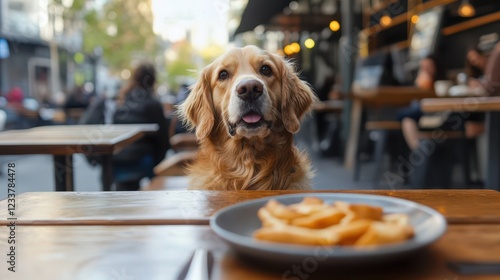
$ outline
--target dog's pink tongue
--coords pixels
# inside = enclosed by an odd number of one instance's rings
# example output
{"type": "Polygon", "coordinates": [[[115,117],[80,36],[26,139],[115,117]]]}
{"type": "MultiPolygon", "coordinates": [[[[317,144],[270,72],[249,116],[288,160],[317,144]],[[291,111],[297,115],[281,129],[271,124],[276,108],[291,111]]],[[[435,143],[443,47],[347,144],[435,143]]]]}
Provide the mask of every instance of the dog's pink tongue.
{"type": "Polygon", "coordinates": [[[247,123],[257,123],[262,117],[259,115],[254,113],[250,113],[246,115],[241,119],[247,123]]]}

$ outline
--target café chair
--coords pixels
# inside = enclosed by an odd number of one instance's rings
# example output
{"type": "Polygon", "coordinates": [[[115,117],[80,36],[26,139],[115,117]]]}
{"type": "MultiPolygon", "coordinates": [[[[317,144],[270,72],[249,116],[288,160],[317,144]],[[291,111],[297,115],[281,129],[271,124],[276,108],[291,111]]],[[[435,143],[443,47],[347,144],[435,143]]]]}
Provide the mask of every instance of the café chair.
{"type": "Polygon", "coordinates": [[[2,109],[0,109],[0,131],[3,131],[5,128],[7,120],[7,116],[6,112],[2,109]]]}
{"type": "MultiPolygon", "coordinates": [[[[367,121],[363,131],[368,135],[373,132],[376,133],[377,138],[375,142],[374,156],[373,156],[376,167],[372,179],[373,184],[376,186],[381,175],[383,170],[383,158],[386,151],[388,137],[390,133],[397,132],[401,132],[401,122],[397,121],[367,121]]],[[[361,167],[362,163],[361,154],[362,146],[361,141],[358,141],[358,145],[356,153],[356,159],[354,169],[354,181],[358,182],[361,175],[361,167]]]]}
{"type": "Polygon", "coordinates": [[[179,121],[177,117],[173,117],[170,122],[169,129],[169,140],[172,153],[167,156],[164,160],[154,167],[153,171],[155,175],[150,184],[145,187],[144,190],[159,190],[186,189],[188,186],[185,170],[186,166],[194,161],[198,147],[198,143],[194,132],[175,133],[175,129],[179,121]]]}
{"type": "Polygon", "coordinates": [[[453,168],[458,164],[461,176],[466,188],[477,187],[480,182],[472,179],[472,174],[480,174],[479,167],[476,139],[467,139],[462,131],[445,131],[442,139],[446,139],[444,142],[440,141],[436,141],[430,133],[422,134],[420,141],[421,147],[431,147],[434,151],[431,153],[419,152],[418,157],[420,158],[411,166],[412,170],[409,181],[411,189],[448,188],[453,187],[453,168]]]}
{"type": "MultiPolygon", "coordinates": [[[[460,166],[463,176],[463,180],[466,186],[472,186],[478,184],[472,178],[472,173],[479,173],[476,144],[476,139],[467,139],[463,131],[442,131],[439,135],[447,141],[441,144],[432,137],[437,137],[431,132],[422,131],[420,134],[421,145],[433,145],[436,150],[436,154],[425,155],[415,166],[411,166],[410,173],[406,181],[413,188],[429,188],[441,186],[448,187],[452,186],[451,179],[451,168],[456,162],[460,166]]],[[[373,155],[373,160],[375,167],[372,177],[372,182],[375,188],[377,188],[384,171],[384,156],[388,151],[388,140],[390,135],[396,133],[401,133],[401,123],[398,121],[368,121],[365,125],[365,134],[376,133],[375,145],[373,155]]],[[[361,145],[358,145],[358,149],[356,154],[357,158],[354,171],[354,181],[359,180],[362,165],[361,154],[361,145]]],[[[405,141],[401,134],[400,141],[405,141]]]]}

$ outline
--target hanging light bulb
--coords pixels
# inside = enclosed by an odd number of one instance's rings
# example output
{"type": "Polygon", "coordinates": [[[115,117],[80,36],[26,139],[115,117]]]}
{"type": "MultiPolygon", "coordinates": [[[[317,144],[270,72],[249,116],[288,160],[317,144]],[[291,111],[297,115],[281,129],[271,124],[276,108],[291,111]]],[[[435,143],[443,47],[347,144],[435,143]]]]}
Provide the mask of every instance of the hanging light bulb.
{"type": "Polygon", "coordinates": [[[469,3],[469,0],[463,0],[461,4],[458,9],[458,14],[462,17],[471,17],[475,15],[475,10],[474,6],[469,3]]]}
{"type": "Polygon", "coordinates": [[[389,26],[392,22],[392,20],[391,16],[387,13],[386,13],[380,17],[380,24],[385,27],[389,26]]]}
{"type": "Polygon", "coordinates": [[[411,21],[413,24],[417,24],[420,19],[418,15],[414,15],[411,17],[411,21]]]}
{"type": "Polygon", "coordinates": [[[340,28],[340,23],[338,21],[334,20],[330,22],[329,26],[330,30],[332,30],[334,32],[338,31],[340,28]]]}
{"type": "Polygon", "coordinates": [[[299,53],[300,51],[300,44],[297,43],[297,42],[293,42],[295,43],[290,44],[291,48],[291,51],[294,53],[299,53]]]}
{"type": "Polygon", "coordinates": [[[306,48],[310,49],[314,48],[315,44],[315,41],[311,38],[309,38],[305,40],[304,44],[306,48]]]}
{"type": "Polygon", "coordinates": [[[290,45],[286,45],[283,50],[285,54],[289,56],[293,54],[294,53],[293,51],[293,47],[290,45]]]}

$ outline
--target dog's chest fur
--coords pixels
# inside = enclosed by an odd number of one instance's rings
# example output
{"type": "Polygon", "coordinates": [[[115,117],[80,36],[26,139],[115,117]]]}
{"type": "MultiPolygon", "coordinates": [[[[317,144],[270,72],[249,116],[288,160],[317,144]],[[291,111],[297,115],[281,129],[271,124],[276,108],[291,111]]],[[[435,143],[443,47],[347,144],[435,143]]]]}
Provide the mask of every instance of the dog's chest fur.
{"type": "Polygon", "coordinates": [[[229,190],[260,190],[283,189],[309,189],[312,175],[308,158],[297,150],[287,139],[280,145],[271,146],[259,141],[254,142],[250,139],[244,139],[239,141],[227,141],[221,146],[210,143],[201,143],[196,162],[188,169],[191,179],[190,189],[229,190]]]}

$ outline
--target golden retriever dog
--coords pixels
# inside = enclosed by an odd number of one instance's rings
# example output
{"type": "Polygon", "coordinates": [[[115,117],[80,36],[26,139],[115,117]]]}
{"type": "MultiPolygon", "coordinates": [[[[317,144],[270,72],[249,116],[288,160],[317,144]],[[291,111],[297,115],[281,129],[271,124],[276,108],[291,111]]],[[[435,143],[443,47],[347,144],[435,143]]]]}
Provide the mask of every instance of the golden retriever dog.
{"type": "Polygon", "coordinates": [[[299,79],[292,65],[281,57],[262,50],[254,45],[230,50],[203,69],[198,80],[186,100],[179,107],[180,117],[195,133],[199,143],[197,157],[187,170],[190,177],[190,189],[221,190],[309,189],[312,175],[311,164],[306,154],[299,151],[293,144],[293,134],[299,131],[301,118],[307,113],[317,98],[308,85],[299,79]]]}

